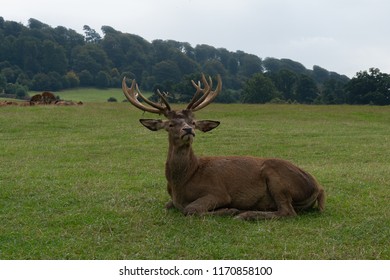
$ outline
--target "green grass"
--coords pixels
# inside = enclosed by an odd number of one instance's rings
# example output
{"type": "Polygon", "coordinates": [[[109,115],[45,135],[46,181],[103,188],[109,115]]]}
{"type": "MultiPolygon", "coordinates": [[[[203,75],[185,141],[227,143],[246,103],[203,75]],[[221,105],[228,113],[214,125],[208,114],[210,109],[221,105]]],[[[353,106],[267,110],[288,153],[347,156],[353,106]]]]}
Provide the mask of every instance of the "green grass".
{"type": "Polygon", "coordinates": [[[213,104],[198,113],[198,118],[221,120],[220,127],[206,134],[198,133],[193,147],[198,155],[248,155],[285,158],[294,162],[313,174],[325,188],[328,198],[325,212],[321,214],[316,212],[305,213],[295,218],[266,221],[245,222],[225,217],[185,217],[177,211],[166,211],[163,206],[168,200],[164,171],[167,148],[167,135],[163,132],[150,132],[140,125],[137,119],[152,117],[123,103],[87,103],[82,106],[59,107],[51,106],[17,107],[0,107],[0,259],[390,259],[389,239],[390,235],[390,168],[390,107],[358,106],[249,105],[225,105],[213,104]]]}
{"type": "MultiPolygon", "coordinates": [[[[66,100],[71,100],[76,102],[80,101],[85,102],[106,102],[111,97],[116,98],[118,102],[125,100],[125,98],[121,90],[117,88],[101,89],[91,88],[80,88],[76,89],[53,92],[56,96],[60,96],[61,99],[66,100]]],[[[32,91],[28,94],[31,96],[42,92],[37,92],[32,91]]],[[[148,97],[148,92],[144,94],[148,97]]]]}
{"type": "Polygon", "coordinates": [[[0,101],[8,101],[19,102],[22,100],[11,98],[4,98],[0,97],[0,101]]]}

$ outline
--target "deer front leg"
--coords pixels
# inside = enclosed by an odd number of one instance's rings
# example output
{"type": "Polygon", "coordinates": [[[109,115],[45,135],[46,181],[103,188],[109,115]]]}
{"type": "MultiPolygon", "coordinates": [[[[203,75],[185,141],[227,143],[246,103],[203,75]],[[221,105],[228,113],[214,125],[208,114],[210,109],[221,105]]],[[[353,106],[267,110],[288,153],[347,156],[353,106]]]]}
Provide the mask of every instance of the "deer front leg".
{"type": "MultiPolygon", "coordinates": [[[[171,200],[166,203],[165,206],[166,209],[170,209],[175,208],[174,204],[172,199],[171,200]]],[[[172,188],[168,182],[167,187],[168,194],[170,195],[171,199],[172,197],[172,188]]]]}
{"type": "Polygon", "coordinates": [[[214,211],[208,212],[207,211],[206,215],[221,216],[234,216],[238,215],[244,211],[234,208],[221,208],[214,211]]]}
{"type": "Polygon", "coordinates": [[[208,213],[209,211],[213,211],[228,204],[229,203],[229,199],[225,200],[212,195],[207,195],[197,199],[185,207],[182,212],[186,215],[200,215],[208,213]]]}

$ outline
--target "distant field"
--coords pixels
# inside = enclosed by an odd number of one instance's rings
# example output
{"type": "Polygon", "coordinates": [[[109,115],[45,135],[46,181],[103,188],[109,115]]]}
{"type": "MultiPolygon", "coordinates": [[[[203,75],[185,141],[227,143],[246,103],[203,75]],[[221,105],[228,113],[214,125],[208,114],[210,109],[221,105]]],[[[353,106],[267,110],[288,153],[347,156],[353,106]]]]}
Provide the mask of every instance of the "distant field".
{"type": "MultiPolygon", "coordinates": [[[[125,98],[121,88],[100,89],[92,88],[77,88],[79,89],[74,89],[61,91],[57,92],[53,92],[56,96],[60,96],[61,99],[66,100],[70,100],[78,102],[78,101],[87,102],[106,102],[111,97],[116,98],[118,102],[122,102],[125,98]]],[[[31,96],[41,92],[30,92],[29,95],[31,96]]],[[[151,94],[146,92],[145,95],[147,96],[151,94]]]]}
{"type": "MultiPolygon", "coordinates": [[[[304,213],[296,218],[253,222],[244,222],[225,217],[185,217],[177,211],[166,211],[163,206],[168,200],[164,170],[167,148],[167,135],[163,132],[150,132],[140,125],[137,119],[156,117],[133,108],[127,103],[100,103],[93,93],[84,90],[78,94],[59,93],[63,99],[82,100],[86,105],[65,107],[47,106],[22,107],[14,106],[0,108],[0,259],[390,259],[390,171],[390,107],[362,106],[248,105],[227,105],[213,104],[198,113],[198,118],[221,120],[221,126],[206,134],[198,133],[193,147],[198,155],[248,155],[285,158],[294,162],[314,175],[323,186],[328,196],[325,212],[321,214],[317,212],[304,213]]],[[[108,90],[100,100],[121,96],[121,89],[108,90]]]]}
{"type": "Polygon", "coordinates": [[[10,101],[17,102],[21,102],[21,100],[17,99],[8,98],[4,98],[0,97],[0,101],[10,101]]]}

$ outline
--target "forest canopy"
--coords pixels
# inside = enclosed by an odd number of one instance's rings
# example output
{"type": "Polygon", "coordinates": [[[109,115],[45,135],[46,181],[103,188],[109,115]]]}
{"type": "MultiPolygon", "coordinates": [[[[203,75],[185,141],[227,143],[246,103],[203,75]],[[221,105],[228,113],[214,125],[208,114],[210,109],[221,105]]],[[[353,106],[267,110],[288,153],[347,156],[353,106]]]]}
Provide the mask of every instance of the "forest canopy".
{"type": "Polygon", "coordinates": [[[301,63],[289,59],[263,58],[239,50],[234,52],[224,49],[202,44],[193,47],[189,43],[157,39],[150,42],[137,35],[120,32],[109,26],[101,26],[103,36],[85,24],[83,28],[85,34],[80,34],[73,30],[60,26],[54,28],[33,18],[29,19],[27,27],[14,21],[7,21],[0,17],[0,97],[12,96],[23,99],[29,90],[38,91],[58,91],[76,87],[120,88],[123,77],[135,78],[142,89],[146,91],[154,91],[158,88],[170,93],[171,102],[184,102],[189,100],[194,91],[189,81],[193,79],[198,80],[202,72],[213,77],[219,73],[223,81],[223,91],[218,98],[217,102],[245,102],[249,103],[290,102],[313,104],[370,104],[386,105],[390,104],[390,77],[376,68],[360,72],[352,79],[317,66],[307,70],[301,63]]]}

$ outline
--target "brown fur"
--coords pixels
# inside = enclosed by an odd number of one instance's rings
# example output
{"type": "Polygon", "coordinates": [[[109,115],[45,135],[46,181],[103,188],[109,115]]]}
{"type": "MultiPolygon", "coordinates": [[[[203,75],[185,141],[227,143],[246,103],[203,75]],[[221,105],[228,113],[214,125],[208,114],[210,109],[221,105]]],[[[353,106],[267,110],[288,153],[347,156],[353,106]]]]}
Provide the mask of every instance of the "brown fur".
{"type": "Polygon", "coordinates": [[[168,183],[168,191],[173,201],[167,202],[167,208],[175,207],[186,215],[200,214],[235,215],[239,218],[248,220],[255,219],[265,219],[297,215],[296,211],[311,208],[316,204],[321,212],[324,208],[325,198],[323,189],[311,175],[288,161],[281,159],[231,156],[233,157],[198,157],[193,153],[192,144],[196,129],[206,132],[218,126],[219,122],[209,121],[195,121],[192,113],[187,110],[169,112],[168,121],[144,119],[140,120],[143,125],[153,131],[164,129],[169,133],[169,146],[165,172],[168,183]]]}
{"type": "Polygon", "coordinates": [[[232,157],[199,157],[194,154],[192,143],[195,136],[195,129],[207,132],[217,127],[220,123],[216,121],[196,121],[192,112],[202,109],[214,100],[222,88],[222,81],[219,75],[217,88],[212,91],[212,81],[209,77],[209,83],[202,73],[203,89],[200,82],[191,81],[197,92],[185,110],[176,111],[172,109],[163,95],[159,94],[163,104],[158,104],[150,101],[143,96],[134,79],[130,89],[126,84],[126,77],[122,82],[122,89],[127,99],[137,108],[152,113],[163,114],[168,120],[141,119],[140,121],[144,126],[153,131],[164,129],[168,132],[169,144],[165,173],[168,184],[168,192],[172,199],[166,204],[167,208],[177,208],[186,215],[203,215],[207,214],[218,215],[234,215],[238,218],[247,220],[276,218],[297,215],[297,211],[308,209],[316,205],[321,212],[324,208],[325,202],[325,194],[323,189],[311,175],[288,161],[282,159],[230,156],[232,157]],[[152,107],[146,106],[137,99],[140,98],[152,107]]]}
{"type": "Polygon", "coordinates": [[[37,94],[33,96],[30,98],[30,104],[41,103],[42,101],[42,96],[41,94],[37,94]]]}
{"type": "Polygon", "coordinates": [[[46,91],[41,94],[42,96],[42,100],[44,104],[50,104],[56,101],[56,98],[54,94],[50,92],[49,92],[46,91]]]}

